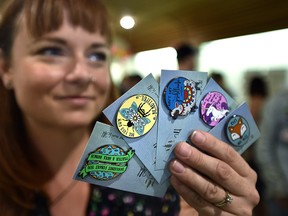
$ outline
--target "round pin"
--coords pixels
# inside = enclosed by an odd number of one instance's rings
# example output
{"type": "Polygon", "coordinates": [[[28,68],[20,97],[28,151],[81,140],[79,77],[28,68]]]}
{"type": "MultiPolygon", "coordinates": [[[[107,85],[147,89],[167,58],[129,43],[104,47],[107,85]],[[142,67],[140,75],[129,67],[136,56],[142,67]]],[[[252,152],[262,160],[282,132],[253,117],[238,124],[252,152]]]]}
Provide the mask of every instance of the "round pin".
{"type": "Polygon", "coordinates": [[[200,114],[202,120],[208,125],[212,127],[216,126],[229,112],[228,104],[226,99],[224,95],[219,92],[215,91],[213,91],[206,94],[201,101],[200,114]]]}
{"type": "Polygon", "coordinates": [[[80,171],[78,175],[83,178],[84,178],[88,175],[98,180],[104,181],[111,180],[122,174],[126,171],[129,161],[133,156],[135,152],[130,147],[126,152],[120,147],[116,145],[105,145],[98,148],[94,151],[89,153],[86,160],[86,164],[84,166],[80,171]]]}
{"type": "Polygon", "coordinates": [[[197,88],[196,90],[197,83],[196,83],[192,80],[182,77],[178,77],[173,79],[169,82],[165,88],[163,95],[164,102],[170,112],[171,118],[176,119],[179,115],[184,116],[188,115],[191,111],[194,111],[196,100],[197,88]]]}
{"type": "Polygon", "coordinates": [[[227,121],[226,126],[226,133],[227,137],[231,144],[232,144],[235,146],[242,146],[248,142],[250,135],[250,128],[248,123],[246,119],[243,117],[239,115],[234,115],[227,121]]]}
{"type": "Polygon", "coordinates": [[[143,94],[137,94],[139,95],[134,95],[127,99],[121,106],[118,111],[116,119],[116,123],[117,127],[121,134],[127,137],[132,138],[136,138],[144,135],[149,132],[154,125],[157,119],[158,113],[158,108],[156,103],[153,98],[147,95],[143,94]]]}

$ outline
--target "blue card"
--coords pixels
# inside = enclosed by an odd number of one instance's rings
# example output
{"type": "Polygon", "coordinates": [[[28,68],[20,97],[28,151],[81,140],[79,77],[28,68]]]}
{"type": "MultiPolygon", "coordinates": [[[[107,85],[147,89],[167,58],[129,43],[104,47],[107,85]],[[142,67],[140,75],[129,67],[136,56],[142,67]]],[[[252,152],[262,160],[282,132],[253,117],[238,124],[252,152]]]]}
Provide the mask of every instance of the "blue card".
{"type": "Polygon", "coordinates": [[[127,144],[123,138],[121,133],[115,128],[100,122],[96,122],[89,140],[73,178],[77,180],[84,181],[93,184],[107,187],[131,192],[158,197],[163,197],[165,194],[167,189],[170,184],[168,180],[165,181],[161,184],[159,184],[135,154],[134,149],[127,144]]]}
{"type": "Polygon", "coordinates": [[[260,133],[258,128],[250,112],[248,105],[244,101],[238,108],[234,110],[222,121],[215,127],[208,132],[213,135],[219,139],[231,145],[235,150],[241,154],[255,142],[260,137],[260,133]]]}
{"type": "Polygon", "coordinates": [[[127,92],[106,108],[103,112],[115,128],[122,134],[124,139],[128,144],[128,145],[134,149],[136,154],[156,180],[158,183],[162,183],[170,174],[165,170],[155,170],[155,163],[157,140],[158,114],[159,85],[152,75],[151,73],[134,86],[127,92]]]}
{"type": "MultiPolygon", "coordinates": [[[[189,142],[188,137],[196,129],[208,131],[220,122],[229,112],[237,107],[237,103],[211,78],[206,85],[207,74],[202,72],[188,72],[187,75],[180,71],[174,74],[185,78],[182,82],[176,79],[178,83],[181,83],[170,87],[171,79],[171,75],[164,71],[161,75],[160,92],[162,91],[162,97],[160,96],[160,101],[161,105],[159,109],[159,125],[165,125],[165,127],[159,127],[158,129],[156,170],[157,169],[165,168],[167,162],[173,158],[173,154],[172,152],[176,144],[181,141],[185,141],[189,142]],[[191,86],[185,87],[185,79],[196,82],[202,83],[202,87],[199,83],[198,88],[190,90],[191,86]],[[177,119],[173,119],[173,111],[175,112],[180,109],[177,119]],[[192,103],[194,97],[193,109],[187,108],[187,102],[192,103]],[[198,91],[192,98],[186,91],[191,91],[189,92],[198,91]],[[185,101],[181,105],[186,107],[182,108],[178,108],[181,101],[185,101]],[[178,93],[180,85],[183,96],[178,93]],[[174,99],[175,91],[179,99],[174,99]],[[169,110],[167,103],[173,101],[173,103],[169,104],[169,110]],[[189,112],[185,113],[185,109],[189,109],[189,112]],[[166,136],[160,136],[160,134],[166,134],[166,136]],[[168,87],[172,89],[169,93],[168,87]]],[[[172,82],[176,80],[172,78],[172,82]]]]}
{"type": "Polygon", "coordinates": [[[165,169],[167,163],[170,159],[175,144],[182,140],[187,140],[187,134],[186,130],[190,130],[189,125],[190,127],[194,115],[197,110],[196,103],[198,98],[206,85],[207,79],[207,73],[201,72],[170,70],[162,70],[161,72],[159,96],[159,122],[157,142],[156,161],[156,169],[165,169]]]}

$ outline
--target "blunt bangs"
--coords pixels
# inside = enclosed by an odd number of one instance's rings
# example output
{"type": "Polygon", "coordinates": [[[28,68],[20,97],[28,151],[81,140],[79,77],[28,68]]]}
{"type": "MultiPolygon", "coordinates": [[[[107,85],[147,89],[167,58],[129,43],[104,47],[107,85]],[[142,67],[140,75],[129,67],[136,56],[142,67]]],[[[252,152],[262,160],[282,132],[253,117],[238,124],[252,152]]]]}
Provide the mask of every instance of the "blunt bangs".
{"type": "Polygon", "coordinates": [[[64,18],[64,14],[67,13],[70,24],[76,27],[80,26],[84,29],[90,32],[100,32],[100,34],[106,37],[109,44],[111,40],[110,24],[108,20],[108,15],[105,7],[101,1],[97,0],[31,0],[26,0],[26,5],[24,8],[25,17],[28,25],[28,31],[36,38],[40,37],[44,34],[57,30],[61,27],[64,18]]]}

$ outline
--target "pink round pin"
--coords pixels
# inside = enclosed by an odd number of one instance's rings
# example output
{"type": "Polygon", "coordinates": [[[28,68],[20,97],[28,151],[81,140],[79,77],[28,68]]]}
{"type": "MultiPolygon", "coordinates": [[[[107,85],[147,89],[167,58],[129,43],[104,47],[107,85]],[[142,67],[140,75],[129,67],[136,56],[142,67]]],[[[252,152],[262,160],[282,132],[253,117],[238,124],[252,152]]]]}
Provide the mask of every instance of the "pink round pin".
{"type": "Polygon", "coordinates": [[[201,119],[208,125],[212,127],[216,126],[229,112],[229,109],[227,100],[225,97],[222,93],[215,91],[213,91],[206,94],[201,101],[200,107],[200,111],[201,119]]]}

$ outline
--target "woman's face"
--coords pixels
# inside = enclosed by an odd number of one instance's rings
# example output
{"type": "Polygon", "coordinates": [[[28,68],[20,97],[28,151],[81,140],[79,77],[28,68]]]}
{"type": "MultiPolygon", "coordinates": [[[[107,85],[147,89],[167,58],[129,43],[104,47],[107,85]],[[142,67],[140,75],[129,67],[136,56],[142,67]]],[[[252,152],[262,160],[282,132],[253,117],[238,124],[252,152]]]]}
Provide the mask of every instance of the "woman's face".
{"type": "Polygon", "coordinates": [[[90,33],[82,28],[71,26],[65,18],[62,26],[59,30],[44,35],[38,39],[32,38],[27,31],[26,27],[22,24],[17,32],[12,49],[12,56],[9,67],[6,71],[5,76],[11,80],[18,105],[22,111],[26,123],[38,126],[38,125],[66,127],[79,127],[88,126],[93,118],[101,112],[104,106],[109,93],[110,85],[110,78],[108,66],[108,55],[109,55],[106,38],[98,32],[94,33],[90,33]]]}

